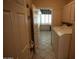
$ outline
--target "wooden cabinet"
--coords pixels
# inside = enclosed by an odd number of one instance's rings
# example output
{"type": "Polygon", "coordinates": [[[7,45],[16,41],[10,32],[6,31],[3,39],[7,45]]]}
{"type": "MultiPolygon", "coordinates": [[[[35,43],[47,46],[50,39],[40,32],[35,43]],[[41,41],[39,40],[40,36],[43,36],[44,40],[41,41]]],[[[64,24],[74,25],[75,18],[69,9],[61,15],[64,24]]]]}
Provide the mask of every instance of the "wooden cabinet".
{"type": "Polygon", "coordinates": [[[74,24],[75,18],[75,2],[72,2],[71,5],[71,19],[73,22],[74,24]]]}
{"type": "Polygon", "coordinates": [[[75,59],[75,25],[73,23],[72,32],[72,38],[69,51],[69,59],[75,59]]]}
{"type": "Polygon", "coordinates": [[[66,34],[61,36],[58,35],[56,31],[54,31],[53,34],[54,35],[53,38],[54,36],[53,41],[53,50],[55,54],[55,58],[58,59],[68,59],[69,55],[68,57],[69,53],[69,50],[71,38],[72,35],[71,34],[67,34],[66,36],[66,34]]]}
{"type": "Polygon", "coordinates": [[[75,19],[75,14],[74,16],[75,12],[75,4],[73,0],[71,3],[70,3],[65,6],[64,5],[63,14],[63,20],[64,22],[73,23],[75,19]]]}
{"type": "Polygon", "coordinates": [[[53,33],[53,38],[54,36],[53,40],[54,38],[53,43],[53,50],[55,54],[55,58],[58,59],[58,38],[59,38],[57,34],[54,32],[53,33]]]}
{"type": "Polygon", "coordinates": [[[30,11],[31,5],[31,0],[3,0],[4,7],[3,8],[3,50],[4,48],[3,53],[4,53],[3,56],[6,57],[13,57],[14,59],[18,59],[16,58],[21,59],[30,59],[30,53],[31,55],[30,48],[31,42],[30,42],[32,38],[31,33],[32,35],[31,30],[31,21],[32,23],[31,19],[32,20],[30,16],[31,15],[29,9],[30,11]]]}
{"type": "Polygon", "coordinates": [[[63,16],[63,22],[71,23],[72,25],[72,31],[73,29],[72,36],[73,36],[71,41],[70,42],[69,55],[69,59],[75,59],[75,45],[74,47],[75,43],[75,36],[74,38],[75,34],[74,36],[75,32],[73,31],[75,31],[74,27],[75,28],[74,22],[75,24],[75,2],[73,1],[71,2],[65,6],[64,5],[63,16]]]}

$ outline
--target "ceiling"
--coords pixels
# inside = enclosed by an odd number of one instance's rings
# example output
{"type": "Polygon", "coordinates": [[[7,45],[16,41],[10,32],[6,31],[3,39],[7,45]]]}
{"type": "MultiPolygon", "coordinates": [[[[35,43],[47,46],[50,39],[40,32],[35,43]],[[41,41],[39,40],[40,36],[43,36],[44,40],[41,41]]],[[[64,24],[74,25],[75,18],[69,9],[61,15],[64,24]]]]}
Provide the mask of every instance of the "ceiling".
{"type": "Polygon", "coordinates": [[[51,14],[51,10],[47,9],[40,9],[41,13],[44,14],[51,14]]]}

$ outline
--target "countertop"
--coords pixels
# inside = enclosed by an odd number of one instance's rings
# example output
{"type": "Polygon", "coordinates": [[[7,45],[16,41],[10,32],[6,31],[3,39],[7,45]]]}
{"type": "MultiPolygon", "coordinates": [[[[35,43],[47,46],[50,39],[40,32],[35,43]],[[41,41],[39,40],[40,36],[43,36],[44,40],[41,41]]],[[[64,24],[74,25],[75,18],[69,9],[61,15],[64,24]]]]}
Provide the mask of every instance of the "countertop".
{"type": "Polygon", "coordinates": [[[72,27],[59,26],[55,26],[54,28],[53,26],[53,30],[57,33],[57,35],[61,36],[67,34],[72,34],[72,27]]]}

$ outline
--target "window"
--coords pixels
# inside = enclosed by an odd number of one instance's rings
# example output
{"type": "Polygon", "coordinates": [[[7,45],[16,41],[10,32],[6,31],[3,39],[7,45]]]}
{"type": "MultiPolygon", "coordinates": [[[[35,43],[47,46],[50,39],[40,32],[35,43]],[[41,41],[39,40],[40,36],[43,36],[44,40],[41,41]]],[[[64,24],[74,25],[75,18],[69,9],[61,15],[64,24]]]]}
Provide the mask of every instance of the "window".
{"type": "Polygon", "coordinates": [[[51,14],[41,14],[40,19],[41,24],[46,25],[51,25],[51,14]]]}

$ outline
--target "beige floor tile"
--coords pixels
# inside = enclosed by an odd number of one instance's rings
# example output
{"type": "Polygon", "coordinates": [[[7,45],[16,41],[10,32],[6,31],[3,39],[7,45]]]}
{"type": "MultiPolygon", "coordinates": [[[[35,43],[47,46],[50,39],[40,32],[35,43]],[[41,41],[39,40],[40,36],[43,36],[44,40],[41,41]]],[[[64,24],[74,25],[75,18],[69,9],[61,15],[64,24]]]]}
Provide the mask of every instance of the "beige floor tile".
{"type": "Polygon", "coordinates": [[[40,35],[39,46],[36,50],[36,53],[33,57],[33,59],[55,59],[54,54],[52,49],[51,40],[51,32],[49,31],[41,31],[40,35]]]}

